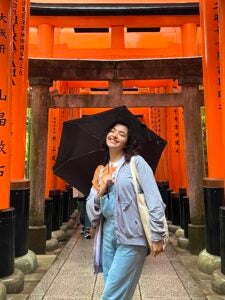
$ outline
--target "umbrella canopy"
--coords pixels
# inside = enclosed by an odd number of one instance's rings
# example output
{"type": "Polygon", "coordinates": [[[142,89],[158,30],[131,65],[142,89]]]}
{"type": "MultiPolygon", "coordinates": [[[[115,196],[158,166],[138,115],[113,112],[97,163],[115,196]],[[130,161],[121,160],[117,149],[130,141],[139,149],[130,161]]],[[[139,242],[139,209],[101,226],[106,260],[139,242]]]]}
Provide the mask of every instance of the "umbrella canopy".
{"type": "Polygon", "coordinates": [[[79,190],[86,195],[89,193],[94,172],[97,166],[102,163],[105,156],[105,152],[101,145],[105,131],[110,125],[116,121],[124,121],[129,124],[132,128],[137,141],[140,146],[140,153],[149,164],[154,172],[156,168],[162,152],[167,142],[161,138],[139,121],[137,117],[130,112],[124,105],[104,112],[88,116],[78,119],[67,121],[63,123],[63,128],[56,163],[53,169],[54,174],[65,180],[69,184],[74,186],[79,190]]]}

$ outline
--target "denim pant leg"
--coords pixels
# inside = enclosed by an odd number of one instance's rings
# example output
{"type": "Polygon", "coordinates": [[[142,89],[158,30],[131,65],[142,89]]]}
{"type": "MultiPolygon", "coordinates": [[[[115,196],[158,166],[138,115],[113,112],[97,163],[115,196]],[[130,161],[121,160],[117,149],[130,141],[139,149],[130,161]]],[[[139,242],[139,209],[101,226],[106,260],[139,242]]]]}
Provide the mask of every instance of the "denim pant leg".
{"type": "Polygon", "coordinates": [[[117,249],[114,256],[107,278],[101,300],[131,300],[135,291],[135,289],[139,280],[144,263],[146,256],[147,252],[147,248],[143,246],[123,245],[118,245],[117,249]]]}
{"type": "Polygon", "coordinates": [[[116,240],[114,226],[114,219],[106,219],[104,223],[103,234],[103,241],[102,258],[103,270],[104,282],[106,282],[109,270],[112,264],[116,250],[116,240]]]}

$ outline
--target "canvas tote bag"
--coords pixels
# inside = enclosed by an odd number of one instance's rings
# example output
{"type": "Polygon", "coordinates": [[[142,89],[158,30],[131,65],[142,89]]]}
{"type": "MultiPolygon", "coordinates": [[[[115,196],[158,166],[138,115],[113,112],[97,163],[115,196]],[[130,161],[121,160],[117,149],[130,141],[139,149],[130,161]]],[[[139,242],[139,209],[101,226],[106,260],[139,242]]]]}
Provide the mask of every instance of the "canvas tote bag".
{"type": "MultiPolygon", "coordinates": [[[[139,192],[140,188],[138,188],[138,181],[140,187],[140,181],[135,162],[135,157],[133,156],[130,161],[130,166],[133,179],[134,186],[136,194],[137,203],[139,211],[140,217],[145,234],[148,244],[151,250],[152,238],[152,234],[150,224],[150,212],[146,204],[145,197],[143,192],[139,192]]],[[[168,227],[165,216],[164,218],[164,223],[165,237],[163,238],[164,242],[163,249],[165,249],[166,244],[168,241],[169,235],[168,231],[168,227]]]]}

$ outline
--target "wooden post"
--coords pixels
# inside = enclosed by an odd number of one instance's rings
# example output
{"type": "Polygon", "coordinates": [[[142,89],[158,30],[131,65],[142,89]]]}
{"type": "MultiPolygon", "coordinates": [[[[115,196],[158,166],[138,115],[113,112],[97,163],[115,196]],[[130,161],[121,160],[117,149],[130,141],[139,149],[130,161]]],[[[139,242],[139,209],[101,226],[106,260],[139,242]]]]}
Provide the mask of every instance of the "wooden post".
{"type": "Polygon", "coordinates": [[[189,248],[192,254],[199,254],[199,252],[205,248],[205,237],[204,232],[205,228],[204,223],[204,214],[203,191],[203,185],[204,169],[203,156],[202,133],[201,126],[199,93],[197,85],[183,84],[182,88],[184,100],[184,115],[185,137],[188,180],[191,222],[189,225],[189,248]]]}
{"type": "MultiPolygon", "coordinates": [[[[49,196],[49,191],[56,188],[56,178],[52,171],[53,166],[55,162],[56,152],[55,138],[56,132],[56,122],[57,122],[56,118],[58,114],[58,109],[49,109],[48,128],[48,134],[47,151],[46,174],[45,197],[48,198],[49,196]]],[[[54,27],[49,24],[42,24],[38,26],[38,55],[42,57],[53,57],[54,34],[54,27]]]]}
{"type": "Polygon", "coordinates": [[[121,96],[123,92],[122,81],[116,80],[118,81],[109,81],[109,100],[111,104],[112,102],[114,107],[122,105],[121,100],[121,96]]]}
{"type": "Polygon", "coordinates": [[[180,163],[181,167],[180,182],[180,188],[188,188],[187,177],[187,165],[185,147],[185,139],[184,126],[183,107],[178,107],[178,119],[179,129],[179,133],[180,149],[179,147],[180,153],[180,163]]]}
{"type": "Polygon", "coordinates": [[[29,81],[32,88],[32,105],[31,103],[32,113],[31,138],[30,155],[30,178],[31,182],[30,203],[30,216],[29,239],[29,248],[37,254],[41,254],[45,253],[46,239],[46,227],[44,224],[45,192],[46,163],[47,142],[48,130],[48,104],[49,88],[51,84],[50,80],[43,78],[34,78],[29,81]]]}
{"type": "MultiPolygon", "coordinates": [[[[187,23],[182,25],[181,29],[182,49],[182,54],[184,57],[191,56],[197,56],[198,54],[197,25],[193,23],[187,23]]],[[[178,108],[179,128],[180,141],[181,163],[181,187],[184,188],[188,188],[187,183],[187,165],[185,151],[185,147],[184,128],[183,111],[183,107],[179,107],[181,108],[178,108]]]]}

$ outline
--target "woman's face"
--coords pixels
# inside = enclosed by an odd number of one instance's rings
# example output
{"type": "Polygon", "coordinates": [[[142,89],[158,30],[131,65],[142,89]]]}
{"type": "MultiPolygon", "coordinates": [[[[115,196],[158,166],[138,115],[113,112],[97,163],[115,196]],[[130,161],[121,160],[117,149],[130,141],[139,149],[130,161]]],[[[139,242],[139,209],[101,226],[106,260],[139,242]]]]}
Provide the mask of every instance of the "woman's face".
{"type": "Polygon", "coordinates": [[[106,144],[108,147],[109,148],[114,149],[119,151],[123,150],[126,145],[128,138],[128,129],[125,125],[117,124],[116,124],[107,135],[106,138],[106,144]]]}

